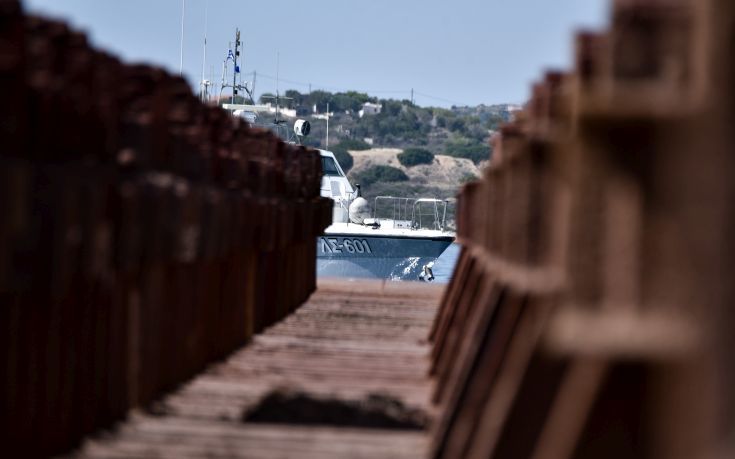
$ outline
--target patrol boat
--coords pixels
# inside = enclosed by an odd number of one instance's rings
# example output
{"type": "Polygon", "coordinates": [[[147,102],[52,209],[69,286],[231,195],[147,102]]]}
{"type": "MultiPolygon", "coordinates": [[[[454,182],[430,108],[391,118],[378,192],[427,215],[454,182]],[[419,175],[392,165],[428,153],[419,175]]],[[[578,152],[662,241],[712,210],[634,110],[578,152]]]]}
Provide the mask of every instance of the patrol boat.
{"type": "Polygon", "coordinates": [[[455,239],[455,234],[445,228],[447,201],[430,198],[413,199],[388,196],[376,196],[371,210],[369,203],[361,195],[359,184],[353,188],[332,152],[320,150],[323,173],[321,185],[321,196],[333,198],[333,222],[317,240],[317,274],[323,277],[380,278],[395,280],[433,280],[432,266],[435,261],[455,239]]]}
{"type": "MultiPolygon", "coordinates": [[[[332,152],[320,149],[323,172],[320,195],[333,199],[333,222],[317,240],[317,276],[325,277],[378,278],[396,280],[433,280],[432,264],[455,239],[454,233],[445,229],[447,201],[430,198],[415,199],[386,196],[376,197],[371,211],[368,201],[361,196],[359,185],[353,188],[332,152]]],[[[274,121],[270,123],[258,123],[258,112],[268,111],[271,107],[239,104],[223,104],[223,108],[231,110],[234,116],[243,118],[251,124],[271,130],[283,140],[292,143],[302,143],[303,138],[309,135],[311,125],[305,120],[297,120],[294,124],[292,133],[285,125],[285,121],[280,119],[277,101],[274,121]]]]}

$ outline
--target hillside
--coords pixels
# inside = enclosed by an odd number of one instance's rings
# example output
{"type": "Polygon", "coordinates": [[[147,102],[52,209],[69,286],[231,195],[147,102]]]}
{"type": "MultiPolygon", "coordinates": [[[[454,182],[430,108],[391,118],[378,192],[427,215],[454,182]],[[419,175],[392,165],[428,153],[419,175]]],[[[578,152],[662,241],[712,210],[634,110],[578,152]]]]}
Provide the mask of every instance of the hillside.
{"type": "Polygon", "coordinates": [[[402,149],[388,148],[375,148],[367,150],[350,150],[349,153],[353,156],[354,164],[348,175],[352,182],[356,181],[360,174],[372,166],[381,165],[394,167],[403,171],[409,178],[409,182],[415,185],[422,185],[446,191],[447,195],[438,197],[452,197],[459,183],[480,176],[480,169],[471,160],[463,158],[456,158],[444,155],[436,155],[432,163],[406,167],[399,162],[397,155],[403,151],[402,149]]]}
{"type": "MultiPolygon", "coordinates": [[[[492,155],[490,139],[500,125],[511,120],[518,107],[506,104],[454,107],[448,108],[419,106],[408,100],[381,99],[353,91],[334,93],[319,90],[304,94],[294,90],[287,90],[283,104],[289,109],[288,116],[308,119],[311,124],[311,134],[305,141],[307,145],[333,151],[353,183],[361,183],[365,197],[371,199],[378,195],[390,195],[404,197],[420,197],[453,198],[461,185],[480,176],[482,168],[492,155]],[[415,161],[402,164],[397,155],[411,151],[415,161]],[[329,118],[329,142],[327,147],[327,118],[329,118]]],[[[272,95],[264,94],[259,102],[268,104],[272,95]]]]}
{"type": "MultiPolygon", "coordinates": [[[[306,141],[308,145],[320,148],[326,148],[326,120],[329,116],[329,148],[345,140],[366,142],[370,146],[382,148],[398,148],[421,147],[435,154],[471,159],[476,165],[489,159],[492,153],[488,140],[500,125],[511,120],[518,107],[509,104],[468,106],[446,108],[438,107],[421,107],[408,100],[381,99],[353,91],[334,93],[319,90],[304,94],[294,90],[287,90],[282,104],[295,116],[309,120],[313,129],[306,141]]],[[[264,94],[259,102],[266,104],[270,103],[272,95],[264,94]]]]}
{"type": "Polygon", "coordinates": [[[405,150],[393,148],[374,148],[366,150],[348,150],[354,162],[347,176],[353,184],[361,184],[363,195],[371,204],[377,196],[392,196],[414,198],[429,198],[446,199],[450,201],[447,214],[447,222],[450,228],[454,228],[455,197],[459,187],[465,182],[480,177],[480,168],[469,159],[452,157],[444,155],[435,155],[430,164],[422,164],[409,167],[402,165],[398,158],[399,154],[405,150]],[[400,181],[377,181],[373,183],[363,183],[363,177],[365,173],[377,167],[387,167],[395,169],[405,174],[406,180],[400,181]]]}

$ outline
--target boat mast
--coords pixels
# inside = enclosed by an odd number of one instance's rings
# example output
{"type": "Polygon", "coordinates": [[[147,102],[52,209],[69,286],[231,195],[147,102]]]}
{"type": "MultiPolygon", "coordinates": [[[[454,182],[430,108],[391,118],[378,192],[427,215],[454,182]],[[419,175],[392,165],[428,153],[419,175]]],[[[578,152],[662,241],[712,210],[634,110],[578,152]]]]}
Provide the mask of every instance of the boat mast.
{"type": "Polygon", "coordinates": [[[235,97],[237,94],[237,76],[239,69],[237,63],[237,58],[240,56],[239,47],[241,43],[240,40],[240,31],[238,27],[236,29],[235,51],[233,57],[233,83],[232,104],[235,104],[235,97]]]}
{"type": "Polygon", "coordinates": [[[240,66],[238,63],[238,59],[240,56],[240,48],[242,44],[240,39],[241,35],[239,28],[236,28],[236,35],[234,53],[232,49],[232,42],[229,43],[229,47],[228,54],[222,65],[223,65],[222,77],[219,98],[221,99],[223,91],[227,88],[232,87],[231,105],[235,105],[235,97],[239,94],[239,90],[242,89],[254,105],[253,93],[248,86],[248,81],[243,84],[238,84],[237,81],[238,74],[241,74],[240,66]],[[227,70],[228,63],[232,59],[233,63],[233,68],[232,85],[226,83],[228,77],[227,70]]]}

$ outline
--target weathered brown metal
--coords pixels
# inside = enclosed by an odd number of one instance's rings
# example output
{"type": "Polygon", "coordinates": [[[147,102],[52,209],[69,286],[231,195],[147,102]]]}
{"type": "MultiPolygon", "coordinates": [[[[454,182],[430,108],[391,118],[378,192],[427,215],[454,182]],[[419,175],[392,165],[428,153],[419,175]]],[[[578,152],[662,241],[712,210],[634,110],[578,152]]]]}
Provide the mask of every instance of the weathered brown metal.
{"type": "Polygon", "coordinates": [[[330,201],[319,197],[320,159],[316,151],[286,145],[268,133],[254,130],[219,109],[200,104],[185,81],[154,67],[123,65],[116,58],[91,48],[83,35],[58,22],[23,15],[18,1],[0,1],[0,79],[6,95],[0,105],[0,213],[0,361],[0,441],[11,456],[32,457],[64,452],[88,433],[121,419],[130,408],[146,404],[247,341],[255,333],[293,311],[315,289],[315,237],[330,221],[330,201]]]}
{"type": "Polygon", "coordinates": [[[321,281],[317,291],[299,311],[259,335],[250,344],[151,406],[147,412],[138,412],[108,434],[89,438],[69,457],[174,456],[277,457],[336,458],[358,456],[368,458],[409,458],[426,456],[429,435],[421,427],[432,418],[429,396],[431,381],[426,374],[428,345],[424,338],[434,316],[443,286],[409,283],[321,281]],[[383,400],[380,419],[364,424],[364,419],[370,400],[383,400]],[[291,393],[299,395],[289,404],[278,400],[291,393]],[[400,430],[385,418],[405,421],[400,430]]]}
{"type": "Polygon", "coordinates": [[[603,35],[586,32],[578,36],[576,69],[570,74],[551,73],[533,87],[533,97],[522,114],[496,138],[495,155],[481,182],[468,185],[463,191],[457,220],[464,254],[433,328],[433,366],[440,417],[434,429],[433,457],[511,457],[515,458],[618,457],[664,458],[729,457],[733,452],[732,358],[725,357],[732,344],[732,275],[735,265],[732,255],[733,149],[733,66],[735,7],[725,1],[655,0],[615,0],[611,30],[603,35]]]}

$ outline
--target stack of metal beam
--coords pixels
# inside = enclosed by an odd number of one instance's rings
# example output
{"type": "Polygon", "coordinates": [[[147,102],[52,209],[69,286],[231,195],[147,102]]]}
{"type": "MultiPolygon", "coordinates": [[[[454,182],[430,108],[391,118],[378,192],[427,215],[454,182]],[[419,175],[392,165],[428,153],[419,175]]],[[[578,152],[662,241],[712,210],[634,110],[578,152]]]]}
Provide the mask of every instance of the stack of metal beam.
{"type": "Polygon", "coordinates": [[[550,73],[533,88],[533,98],[516,121],[502,130],[490,165],[481,181],[467,185],[462,192],[458,220],[463,252],[432,331],[432,371],[436,379],[435,400],[441,413],[433,431],[433,456],[451,458],[661,458],[734,457],[735,451],[735,366],[731,353],[733,348],[735,249],[733,217],[735,156],[735,4],[726,0],[615,0],[610,32],[578,35],[576,67],[570,74],[550,73]]]}
{"type": "Polygon", "coordinates": [[[251,335],[292,312],[315,288],[315,237],[331,222],[331,201],[319,197],[321,164],[318,152],[283,143],[268,132],[252,129],[220,109],[200,104],[184,80],[153,67],[123,64],[114,57],[91,48],[84,36],[61,23],[24,15],[18,1],[1,0],[0,11],[0,199],[0,436],[4,451],[22,452],[24,457],[67,451],[85,434],[122,418],[130,407],[144,405],[246,342],[251,335]]]}

